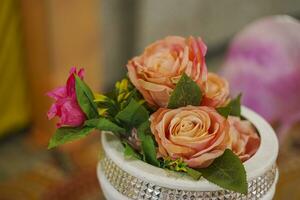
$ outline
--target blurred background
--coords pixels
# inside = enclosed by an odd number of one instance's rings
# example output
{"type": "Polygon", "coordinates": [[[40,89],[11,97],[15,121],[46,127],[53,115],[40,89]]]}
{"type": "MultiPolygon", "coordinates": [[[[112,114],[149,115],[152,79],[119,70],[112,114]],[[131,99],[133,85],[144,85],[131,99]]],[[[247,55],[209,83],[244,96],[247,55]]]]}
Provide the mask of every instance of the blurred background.
{"type": "MultiPolygon", "coordinates": [[[[96,165],[101,153],[101,148],[99,134],[95,133],[83,140],[52,150],[47,150],[47,143],[55,129],[55,121],[47,121],[46,113],[51,104],[51,99],[45,96],[46,92],[58,86],[64,85],[71,66],[84,67],[86,71],[85,79],[92,89],[103,92],[112,88],[115,82],[124,76],[126,72],[125,66],[128,59],[141,53],[148,44],[167,35],[201,36],[208,46],[207,63],[209,70],[219,71],[234,80],[235,72],[228,69],[235,64],[235,59],[231,59],[229,50],[243,34],[248,24],[271,15],[285,14],[300,19],[300,0],[261,0],[243,1],[238,0],[216,1],[192,0],[185,1],[179,0],[61,0],[0,0],[0,164],[0,200],[69,199],[75,200],[88,199],[104,199],[96,177],[96,165]]],[[[300,183],[300,127],[297,116],[300,112],[300,99],[298,94],[289,98],[289,91],[294,94],[299,87],[293,90],[288,84],[279,84],[285,92],[282,96],[299,103],[290,110],[299,111],[290,121],[285,123],[278,119],[268,118],[270,122],[279,132],[285,132],[280,135],[280,155],[278,161],[280,172],[280,178],[275,199],[300,199],[300,192],[298,187],[300,183]]],[[[279,48],[284,50],[283,56],[294,54],[295,62],[284,65],[280,65],[280,69],[293,68],[294,82],[300,80],[300,73],[297,77],[300,66],[300,40],[293,42],[300,35],[299,22],[293,21],[291,29],[279,27],[273,31],[290,30],[279,35],[279,48]],[[285,42],[282,38],[287,38],[285,42]]],[[[249,102],[250,107],[264,114],[262,110],[249,102]]],[[[261,33],[253,33],[252,38],[259,38],[261,33]]],[[[244,86],[245,92],[256,89],[244,86]]],[[[275,106],[286,106],[276,102],[275,106]]],[[[251,26],[254,30],[262,27],[251,26]]],[[[257,67],[260,71],[266,69],[257,67]]],[[[268,72],[263,75],[269,77],[268,72]]],[[[266,64],[261,62],[260,67],[266,64]]],[[[271,81],[276,81],[274,77],[271,81]]]]}

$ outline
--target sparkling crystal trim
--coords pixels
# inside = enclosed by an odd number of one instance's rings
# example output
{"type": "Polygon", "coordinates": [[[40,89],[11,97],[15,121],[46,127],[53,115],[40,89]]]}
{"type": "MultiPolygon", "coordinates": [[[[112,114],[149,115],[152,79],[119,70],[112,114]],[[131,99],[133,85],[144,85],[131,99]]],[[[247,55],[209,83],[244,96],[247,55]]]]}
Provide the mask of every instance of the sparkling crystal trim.
{"type": "Polygon", "coordinates": [[[117,166],[110,158],[104,157],[101,162],[102,169],[107,179],[114,188],[123,195],[131,199],[138,200],[205,200],[228,200],[239,199],[244,200],[248,199],[255,200],[261,199],[268,191],[273,184],[275,179],[276,171],[276,165],[273,165],[272,168],[262,175],[248,182],[248,194],[246,195],[226,190],[210,191],[189,191],[173,189],[162,187],[142,180],[127,173],[117,166]]]}

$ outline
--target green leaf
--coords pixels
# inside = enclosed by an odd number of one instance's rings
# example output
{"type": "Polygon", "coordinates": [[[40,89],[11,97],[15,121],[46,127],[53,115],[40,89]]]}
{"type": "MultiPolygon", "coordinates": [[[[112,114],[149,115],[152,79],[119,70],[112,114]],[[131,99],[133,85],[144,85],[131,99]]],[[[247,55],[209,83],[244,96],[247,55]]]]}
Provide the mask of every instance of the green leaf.
{"type": "Polygon", "coordinates": [[[124,154],[125,158],[135,158],[141,160],[142,158],[142,156],[138,153],[126,142],[123,144],[125,145],[124,154]]]}
{"type": "Polygon", "coordinates": [[[200,89],[198,85],[189,77],[185,74],[183,74],[180,79],[170,97],[169,103],[168,104],[168,108],[172,109],[189,105],[193,105],[196,106],[200,105],[202,98],[202,94],[200,89]]]}
{"type": "Polygon", "coordinates": [[[222,107],[216,108],[217,112],[221,115],[226,118],[230,115],[232,108],[232,107],[229,103],[226,107],[222,107]]]}
{"type": "Polygon", "coordinates": [[[231,115],[240,117],[241,115],[241,98],[242,94],[239,94],[236,98],[231,101],[230,103],[232,107],[230,114],[231,115]]]}
{"type": "Polygon", "coordinates": [[[92,92],[88,86],[76,75],[75,74],[76,91],[76,95],[78,103],[83,112],[85,113],[89,120],[90,119],[98,117],[97,107],[95,103],[94,102],[94,97],[92,92]]]}
{"type": "Polygon", "coordinates": [[[150,125],[149,121],[145,121],[145,122],[141,124],[137,130],[138,136],[141,141],[142,153],[143,151],[144,158],[146,162],[155,166],[159,166],[160,164],[156,157],[157,153],[156,152],[156,148],[154,140],[150,129],[150,125]]]}
{"type": "Polygon", "coordinates": [[[110,131],[116,133],[124,133],[127,131],[124,128],[120,127],[116,124],[105,118],[101,118],[97,119],[92,119],[85,121],[85,126],[92,127],[92,128],[96,128],[103,131],[110,131]]]}
{"type": "Polygon", "coordinates": [[[142,123],[149,120],[149,113],[145,108],[145,107],[135,100],[133,99],[131,99],[130,103],[121,111],[116,115],[116,119],[120,120],[121,122],[125,123],[130,126],[133,127],[139,126],[142,123]]]}
{"type": "Polygon", "coordinates": [[[222,156],[219,157],[215,159],[211,165],[206,168],[202,169],[198,169],[207,180],[223,188],[244,194],[247,194],[248,186],[247,187],[246,172],[244,166],[238,156],[235,155],[231,150],[227,149],[226,149],[222,156]]]}
{"type": "Polygon", "coordinates": [[[198,171],[192,168],[186,167],[186,173],[190,176],[195,180],[199,180],[200,179],[202,175],[201,172],[198,171]]]}
{"type": "Polygon", "coordinates": [[[230,101],[227,106],[223,107],[216,108],[217,112],[226,118],[230,115],[235,116],[236,116],[240,117],[241,115],[241,94],[239,94],[236,98],[230,101]]]}
{"type": "Polygon", "coordinates": [[[58,129],[57,129],[55,134],[54,134],[50,140],[48,147],[48,149],[61,145],[68,142],[83,138],[84,137],[88,135],[94,128],[90,127],[85,127],[81,128],[77,127],[76,128],[70,127],[63,127],[58,129]]]}

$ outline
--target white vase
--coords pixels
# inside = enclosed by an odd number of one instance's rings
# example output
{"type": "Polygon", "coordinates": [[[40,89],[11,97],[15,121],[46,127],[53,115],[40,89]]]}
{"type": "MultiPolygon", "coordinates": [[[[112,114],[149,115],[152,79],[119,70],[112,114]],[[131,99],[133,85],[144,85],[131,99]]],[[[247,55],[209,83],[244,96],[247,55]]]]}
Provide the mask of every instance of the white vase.
{"type": "Polygon", "coordinates": [[[102,134],[102,143],[105,155],[98,165],[97,174],[105,197],[109,200],[149,199],[153,200],[160,199],[166,200],[170,199],[203,199],[207,200],[212,199],[216,200],[227,199],[258,199],[269,200],[273,198],[275,192],[275,188],[278,178],[278,170],[276,164],[276,160],[278,153],[278,141],[273,129],[263,118],[248,108],[242,107],[242,115],[254,124],[260,135],[261,139],[261,143],[259,148],[255,155],[244,163],[247,174],[248,188],[248,195],[244,195],[226,190],[215,185],[202,178],[196,181],[187,176],[155,167],[139,160],[129,160],[124,158],[123,151],[123,147],[120,141],[114,136],[108,133],[102,134]]]}

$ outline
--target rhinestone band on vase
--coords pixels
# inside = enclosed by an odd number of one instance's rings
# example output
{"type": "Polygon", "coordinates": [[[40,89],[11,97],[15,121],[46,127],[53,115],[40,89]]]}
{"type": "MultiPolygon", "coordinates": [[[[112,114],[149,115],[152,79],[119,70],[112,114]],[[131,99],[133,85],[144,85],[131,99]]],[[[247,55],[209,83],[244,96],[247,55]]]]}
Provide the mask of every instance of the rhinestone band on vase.
{"type": "Polygon", "coordinates": [[[242,194],[226,190],[210,191],[190,191],[175,189],[168,188],[159,186],[154,184],[140,179],[126,172],[116,165],[112,160],[105,156],[102,160],[101,164],[103,172],[108,181],[118,192],[127,197],[131,199],[140,200],[172,200],[191,199],[189,200],[198,199],[213,199],[217,200],[230,199],[251,199],[256,200],[262,198],[269,190],[273,184],[275,179],[277,167],[274,164],[271,169],[270,169],[260,176],[248,182],[248,195],[242,195],[242,194]]]}

